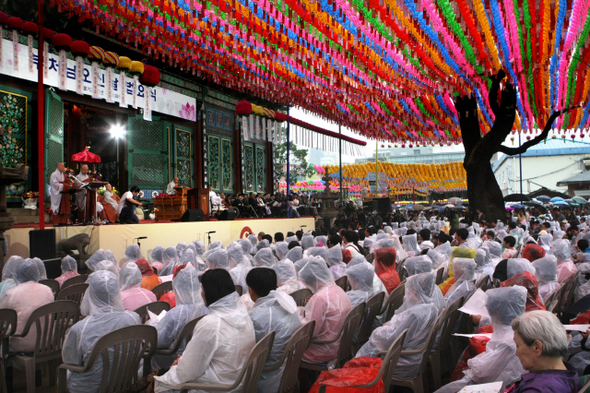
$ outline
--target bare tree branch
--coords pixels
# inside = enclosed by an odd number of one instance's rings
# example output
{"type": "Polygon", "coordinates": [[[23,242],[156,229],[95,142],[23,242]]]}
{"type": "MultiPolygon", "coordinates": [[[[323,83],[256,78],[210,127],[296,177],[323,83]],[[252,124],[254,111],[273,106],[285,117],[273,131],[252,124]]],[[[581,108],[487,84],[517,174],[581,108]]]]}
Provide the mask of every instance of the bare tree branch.
{"type": "Polygon", "coordinates": [[[510,156],[521,154],[527,151],[527,149],[537,144],[546,139],[550,130],[555,119],[568,111],[580,106],[574,106],[560,111],[556,111],[552,113],[545,126],[542,133],[534,139],[528,141],[519,147],[517,148],[510,148],[501,144],[498,150],[499,151],[510,156]]]}

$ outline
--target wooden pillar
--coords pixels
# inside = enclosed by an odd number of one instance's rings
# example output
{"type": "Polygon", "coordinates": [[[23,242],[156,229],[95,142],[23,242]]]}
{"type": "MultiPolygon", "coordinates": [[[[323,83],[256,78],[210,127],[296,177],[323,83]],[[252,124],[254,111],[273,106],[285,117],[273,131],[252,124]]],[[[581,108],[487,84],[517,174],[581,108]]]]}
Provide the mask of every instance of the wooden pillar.
{"type": "Polygon", "coordinates": [[[233,156],[234,168],[233,172],[234,182],[234,193],[242,193],[242,156],[241,158],[242,150],[242,142],[239,121],[239,117],[235,116],[234,128],[233,139],[233,156]]]}
{"type": "MultiPolygon", "coordinates": [[[[194,186],[196,188],[200,188],[204,187],[203,174],[203,150],[204,146],[203,141],[203,127],[202,127],[205,115],[204,112],[199,109],[200,116],[198,116],[195,129],[196,129],[193,142],[193,168],[194,176],[193,174],[194,186]]],[[[202,103],[197,102],[197,107],[200,108],[202,103]]]]}

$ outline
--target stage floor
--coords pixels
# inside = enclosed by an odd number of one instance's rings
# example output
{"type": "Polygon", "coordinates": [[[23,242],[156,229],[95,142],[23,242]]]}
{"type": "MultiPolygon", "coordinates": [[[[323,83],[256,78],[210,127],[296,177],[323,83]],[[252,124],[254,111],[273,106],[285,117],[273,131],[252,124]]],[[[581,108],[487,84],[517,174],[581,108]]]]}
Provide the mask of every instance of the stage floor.
{"type": "MultiPolygon", "coordinates": [[[[173,222],[164,222],[144,221],[136,225],[123,225],[119,224],[94,226],[68,226],[54,227],[50,225],[45,229],[54,229],[56,233],[56,241],[82,233],[90,235],[90,244],[87,252],[91,254],[99,249],[110,249],[121,264],[124,260],[123,256],[126,248],[130,245],[137,242],[137,238],[144,236],[148,238],[139,240],[143,255],[146,259],[149,252],[159,244],[165,247],[177,245],[181,240],[187,243],[198,240],[208,243],[207,232],[211,232],[211,242],[222,241],[224,246],[248,233],[256,234],[263,232],[273,236],[277,232],[282,232],[286,235],[288,231],[294,232],[300,229],[306,231],[315,229],[315,219],[311,217],[298,218],[242,219],[231,221],[173,222]]],[[[7,256],[18,255],[24,258],[29,256],[29,232],[38,228],[38,226],[16,226],[5,233],[8,243],[8,251],[7,256]]]]}

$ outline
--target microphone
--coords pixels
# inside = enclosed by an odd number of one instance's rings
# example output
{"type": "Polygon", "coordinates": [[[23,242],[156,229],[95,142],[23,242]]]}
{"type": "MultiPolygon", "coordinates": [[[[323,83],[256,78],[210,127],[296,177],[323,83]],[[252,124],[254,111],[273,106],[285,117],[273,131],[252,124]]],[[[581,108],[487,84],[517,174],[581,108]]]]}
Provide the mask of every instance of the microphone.
{"type": "Polygon", "coordinates": [[[205,233],[208,233],[206,234],[216,233],[216,231],[210,231],[205,233]]]}
{"type": "Polygon", "coordinates": [[[147,236],[144,236],[136,238],[137,240],[146,239],[147,239],[147,236]]]}

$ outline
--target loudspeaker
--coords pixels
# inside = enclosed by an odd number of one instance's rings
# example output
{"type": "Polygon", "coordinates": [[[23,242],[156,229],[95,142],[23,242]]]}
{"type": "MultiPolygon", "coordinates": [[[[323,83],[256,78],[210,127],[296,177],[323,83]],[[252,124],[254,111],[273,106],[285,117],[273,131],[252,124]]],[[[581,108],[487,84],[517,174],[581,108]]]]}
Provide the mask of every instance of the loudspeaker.
{"type": "Polygon", "coordinates": [[[203,210],[199,209],[187,209],[181,218],[181,222],[186,222],[203,221],[204,219],[204,214],[203,210]]]}
{"type": "Polygon", "coordinates": [[[378,208],[377,210],[381,213],[388,213],[392,211],[391,198],[381,198],[377,199],[378,208]]]}
{"type": "Polygon", "coordinates": [[[236,210],[232,208],[233,209],[228,209],[221,212],[218,218],[218,220],[234,220],[237,216],[237,212],[236,210]]]}
{"type": "Polygon", "coordinates": [[[32,258],[37,257],[43,260],[55,258],[56,256],[56,248],[55,229],[46,229],[44,230],[34,230],[29,232],[30,256],[32,258]]]}
{"type": "Polygon", "coordinates": [[[47,277],[50,279],[54,279],[58,277],[62,274],[61,267],[61,262],[62,258],[51,258],[53,259],[49,259],[43,260],[43,261],[45,265],[47,277]]]}

